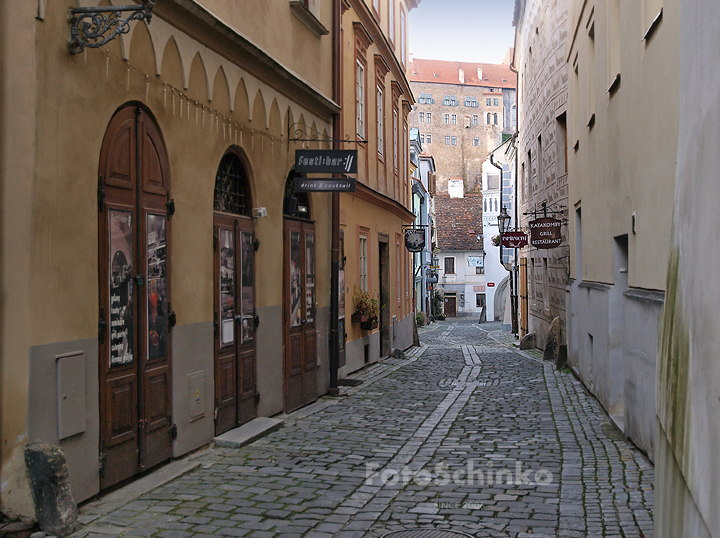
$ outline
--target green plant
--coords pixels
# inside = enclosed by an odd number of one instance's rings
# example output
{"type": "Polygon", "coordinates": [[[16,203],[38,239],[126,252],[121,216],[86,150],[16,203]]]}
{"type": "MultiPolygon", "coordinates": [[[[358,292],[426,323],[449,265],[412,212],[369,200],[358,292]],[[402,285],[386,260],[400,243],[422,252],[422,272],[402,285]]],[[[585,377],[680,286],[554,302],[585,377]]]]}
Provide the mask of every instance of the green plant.
{"type": "Polygon", "coordinates": [[[426,324],[426,317],[424,312],[420,311],[416,313],[416,324],[418,327],[423,326],[426,324]]]}
{"type": "Polygon", "coordinates": [[[444,320],[445,316],[443,312],[444,295],[443,290],[437,289],[433,295],[432,302],[432,308],[433,318],[436,320],[444,320]]]}
{"type": "Polygon", "coordinates": [[[357,286],[355,286],[353,296],[353,301],[355,308],[355,313],[368,316],[368,321],[375,321],[379,319],[379,301],[377,296],[373,296],[367,291],[363,290],[357,286]]]}
{"type": "Polygon", "coordinates": [[[498,235],[492,236],[491,241],[494,246],[500,246],[501,242],[501,238],[500,234],[496,234],[498,235]]]}

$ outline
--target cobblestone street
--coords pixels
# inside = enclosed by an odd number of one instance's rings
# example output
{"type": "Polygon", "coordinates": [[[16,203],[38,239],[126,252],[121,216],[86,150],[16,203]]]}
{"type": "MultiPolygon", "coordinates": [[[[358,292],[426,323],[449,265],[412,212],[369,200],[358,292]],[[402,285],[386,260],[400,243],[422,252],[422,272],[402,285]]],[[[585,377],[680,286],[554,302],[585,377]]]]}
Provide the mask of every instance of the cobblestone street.
{"type": "Polygon", "coordinates": [[[102,500],[82,508],[84,527],[73,536],[158,536],[166,538],[225,536],[260,538],[346,538],[377,537],[394,530],[435,527],[465,532],[476,537],[573,537],[618,536],[651,538],[653,531],[653,467],[611,424],[600,407],[570,372],[555,372],[551,365],[509,349],[497,325],[480,325],[469,318],[436,323],[420,332],[422,347],[409,350],[405,359],[388,359],[357,374],[365,382],[355,387],[343,387],[340,398],[324,398],[309,408],[286,417],[284,428],[242,449],[211,448],[197,455],[200,467],[111,512],[102,514],[102,500]]]}

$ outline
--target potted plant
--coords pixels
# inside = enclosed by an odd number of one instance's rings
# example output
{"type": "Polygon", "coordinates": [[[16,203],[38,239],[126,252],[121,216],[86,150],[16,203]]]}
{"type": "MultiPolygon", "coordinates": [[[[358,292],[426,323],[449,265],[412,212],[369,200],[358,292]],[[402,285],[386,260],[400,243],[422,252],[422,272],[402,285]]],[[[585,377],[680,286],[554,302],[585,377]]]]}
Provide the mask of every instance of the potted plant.
{"type": "Polygon", "coordinates": [[[492,236],[491,241],[494,246],[500,246],[501,242],[501,234],[496,234],[498,235],[492,236]]]}
{"type": "Polygon", "coordinates": [[[352,322],[360,322],[362,329],[367,330],[377,329],[379,316],[379,301],[377,297],[373,297],[370,293],[361,289],[357,286],[354,287],[353,301],[355,308],[355,313],[351,316],[352,322]]]}

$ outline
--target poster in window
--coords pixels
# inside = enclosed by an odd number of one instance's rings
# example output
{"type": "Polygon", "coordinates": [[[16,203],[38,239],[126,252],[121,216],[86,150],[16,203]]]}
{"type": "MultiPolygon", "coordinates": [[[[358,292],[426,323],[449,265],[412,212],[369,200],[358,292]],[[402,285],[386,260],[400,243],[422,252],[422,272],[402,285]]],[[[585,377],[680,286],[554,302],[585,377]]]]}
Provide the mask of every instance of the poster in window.
{"type": "Polygon", "coordinates": [[[109,232],[110,280],[109,284],[110,312],[109,320],[110,334],[110,367],[131,363],[134,359],[134,322],[133,295],[133,234],[132,211],[110,210],[109,215],[109,232]]]}
{"type": "Polygon", "coordinates": [[[301,234],[297,231],[290,231],[290,326],[294,328],[301,325],[302,314],[301,271],[301,234]]]}
{"type": "Polygon", "coordinates": [[[168,331],[167,318],[168,314],[167,293],[167,250],[166,219],[165,215],[148,214],[146,224],[147,246],[147,288],[148,360],[162,358],[167,355],[168,343],[168,331]]]}
{"type": "Polygon", "coordinates": [[[220,255],[219,274],[220,281],[219,294],[221,333],[221,345],[228,345],[234,343],[235,307],[234,303],[235,291],[235,261],[234,232],[229,229],[221,229],[219,232],[219,251],[220,255]]]}
{"type": "Polygon", "coordinates": [[[308,323],[314,323],[315,301],[315,257],[314,234],[310,233],[306,233],[305,240],[306,258],[305,256],[306,274],[306,285],[305,289],[306,301],[306,318],[308,323]]]}
{"type": "Polygon", "coordinates": [[[242,326],[242,341],[246,342],[254,339],[254,325],[253,321],[254,313],[254,255],[253,234],[249,232],[241,232],[241,304],[242,326]]]}

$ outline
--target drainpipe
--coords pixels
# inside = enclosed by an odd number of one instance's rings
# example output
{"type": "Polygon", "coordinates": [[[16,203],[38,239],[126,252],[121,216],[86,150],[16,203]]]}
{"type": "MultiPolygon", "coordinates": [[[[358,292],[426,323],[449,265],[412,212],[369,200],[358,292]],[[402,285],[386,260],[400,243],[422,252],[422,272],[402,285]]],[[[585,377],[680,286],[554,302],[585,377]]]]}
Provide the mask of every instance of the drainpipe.
{"type": "MultiPolygon", "coordinates": [[[[331,209],[331,282],[329,338],[329,395],[338,395],[339,345],[339,282],[340,256],[340,193],[333,191],[331,209]]],[[[341,103],[341,56],[342,52],[341,43],[341,0],[333,0],[332,25],[332,83],[333,99],[335,103],[341,103]]],[[[340,149],[341,116],[337,112],[333,117],[333,149],[340,149]]]]}

